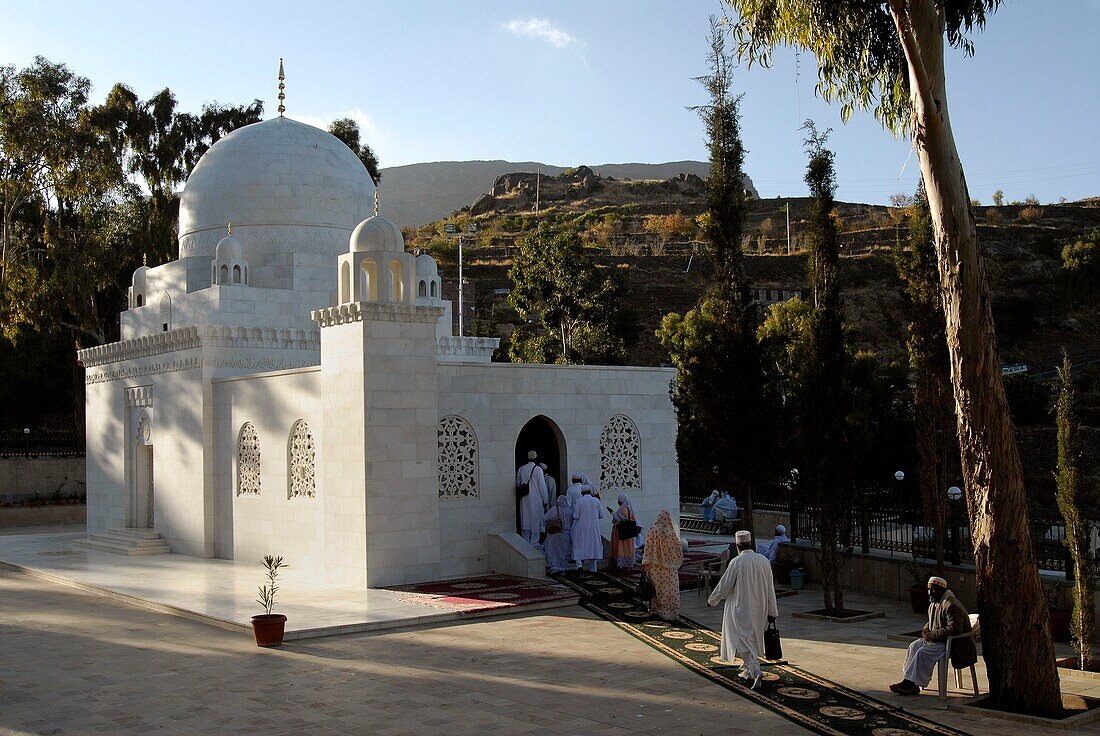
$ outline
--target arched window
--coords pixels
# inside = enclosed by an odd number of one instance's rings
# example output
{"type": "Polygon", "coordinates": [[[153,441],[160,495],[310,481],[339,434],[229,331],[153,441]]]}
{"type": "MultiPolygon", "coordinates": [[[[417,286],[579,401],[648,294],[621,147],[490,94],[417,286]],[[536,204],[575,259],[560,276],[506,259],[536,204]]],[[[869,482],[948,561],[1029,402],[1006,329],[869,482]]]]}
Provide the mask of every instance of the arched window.
{"type": "Polygon", "coordinates": [[[350,264],[345,261],[341,266],[340,289],[340,303],[347,303],[352,301],[351,289],[350,264]]]}
{"type": "Polygon", "coordinates": [[[639,455],[640,437],[636,426],[630,418],[624,415],[616,415],[609,420],[601,432],[599,446],[601,461],[601,489],[615,491],[641,488],[640,478],[639,455]]]}
{"type": "Polygon", "coordinates": [[[425,280],[420,280],[418,284],[418,297],[422,298],[427,296],[427,289],[425,280]]]}
{"type": "Polygon", "coordinates": [[[367,259],[362,262],[360,270],[360,286],[359,301],[377,301],[378,297],[377,292],[377,269],[374,260],[367,259]]]}
{"type": "Polygon", "coordinates": [[[142,294],[139,292],[136,296],[136,307],[140,307],[144,305],[144,299],[142,294]]]}
{"type": "Polygon", "coordinates": [[[430,294],[432,298],[436,298],[438,295],[437,282],[433,280],[430,287],[430,294]]]}
{"type": "Polygon", "coordinates": [[[390,261],[389,272],[389,285],[390,289],[389,294],[391,300],[401,302],[405,301],[403,270],[402,264],[396,260],[390,261]]]}
{"type": "Polygon", "coordinates": [[[241,267],[238,265],[234,265],[233,270],[233,284],[241,284],[241,267]]]}
{"type": "Polygon", "coordinates": [[[251,422],[246,422],[239,431],[237,445],[237,474],[236,495],[260,495],[261,489],[260,458],[260,451],[257,432],[251,422]]]}
{"type": "Polygon", "coordinates": [[[288,498],[312,498],[316,497],[315,445],[313,436],[305,420],[299,420],[293,425],[288,444],[288,498]]]}
{"type": "Polygon", "coordinates": [[[159,306],[160,317],[163,331],[167,331],[171,328],[172,302],[169,292],[165,291],[161,294],[159,306]]]}
{"type": "Polygon", "coordinates": [[[479,498],[478,441],[471,425],[462,417],[454,415],[441,417],[438,427],[438,489],[440,498],[479,498]]]}
{"type": "Polygon", "coordinates": [[[229,279],[229,273],[227,265],[223,264],[220,269],[219,283],[228,283],[229,279]]]}

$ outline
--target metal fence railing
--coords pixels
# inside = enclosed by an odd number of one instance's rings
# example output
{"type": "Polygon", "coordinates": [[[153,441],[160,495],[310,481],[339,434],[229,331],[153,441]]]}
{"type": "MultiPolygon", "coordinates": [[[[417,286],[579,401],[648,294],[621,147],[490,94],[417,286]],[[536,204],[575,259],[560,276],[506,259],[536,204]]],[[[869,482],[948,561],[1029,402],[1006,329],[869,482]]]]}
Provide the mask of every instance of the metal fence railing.
{"type": "Polygon", "coordinates": [[[20,457],[28,458],[41,457],[77,457],[85,455],[85,445],[83,437],[74,432],[44,432],[32,430],[28,431],[0,431],[0,458],[6,459],[20,457]]]}

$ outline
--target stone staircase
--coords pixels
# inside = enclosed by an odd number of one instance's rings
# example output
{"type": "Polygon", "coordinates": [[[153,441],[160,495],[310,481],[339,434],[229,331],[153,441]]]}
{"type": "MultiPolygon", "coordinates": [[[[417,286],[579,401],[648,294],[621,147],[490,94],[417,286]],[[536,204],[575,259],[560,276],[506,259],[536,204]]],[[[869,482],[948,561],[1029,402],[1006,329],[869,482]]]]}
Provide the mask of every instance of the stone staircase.
{"type": "Polygon", "coordinates": [[[153,529],[135,528],[113,528],[103,532],[89,534],[87,538],[76,540],[73,545],[79,549],[102,551],[125,555],[143,555],[164,554],[170,551],[168,544],[161,534],[153,529]]]}

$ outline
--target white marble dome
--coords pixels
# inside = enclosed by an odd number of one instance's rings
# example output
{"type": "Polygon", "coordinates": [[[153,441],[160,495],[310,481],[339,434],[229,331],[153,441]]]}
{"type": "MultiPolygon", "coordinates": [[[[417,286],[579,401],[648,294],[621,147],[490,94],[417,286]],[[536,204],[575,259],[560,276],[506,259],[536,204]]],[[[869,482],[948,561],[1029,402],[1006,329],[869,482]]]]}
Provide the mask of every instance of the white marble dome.
{"type": "Polygon", "coordinates": [[[236,238],[231,235],[227,235],[219,240],[216,247],[215,259],[218,261],[238,261],[243,259],[243,248],[240,242],[236,238]]]}
{"type": "Polygon", "coordinates": [[[396,224],[381,215],[375,215],[358,223],[350,237],[350,252],[404,252],[405,246],[402,232],[396,224]]]}
{"type": "Polygon", "coordinates": [[[217,142],[205,153],[189,176],[181,198],[179,222],[179,257],[201,256],[214,257],[216,245],[224,236],[228,222],[233,224],[233,235],[250,254],[299,252],[337,255],[346,251],[349,236],[357,224],[372,213],[375,187],[365,167],[347,145],[324,130],[283,117],[279,117],[239,128],[217,142]]]}

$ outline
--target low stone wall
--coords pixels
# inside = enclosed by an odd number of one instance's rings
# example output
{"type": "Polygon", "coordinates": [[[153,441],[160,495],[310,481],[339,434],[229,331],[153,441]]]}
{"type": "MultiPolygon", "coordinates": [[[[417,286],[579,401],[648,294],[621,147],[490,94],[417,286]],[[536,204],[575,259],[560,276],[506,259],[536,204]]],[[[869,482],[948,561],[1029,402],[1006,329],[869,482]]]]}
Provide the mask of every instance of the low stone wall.
{"type": "Polygon", "coordinates": [[[49,496],[59,491],[63,494],[85,493],[85,457],[42,457],[34,458],[12,457],[0,460],[0,500],[17,501],[37,493],[41,496],[49,496]]]}
{"type": "Polygon", "coordinates": [[[63,525],[82,524],[86,523],[86,505],[73,505],[0,508],[0,528],[25,527],[47,525],[63,525]]]}

